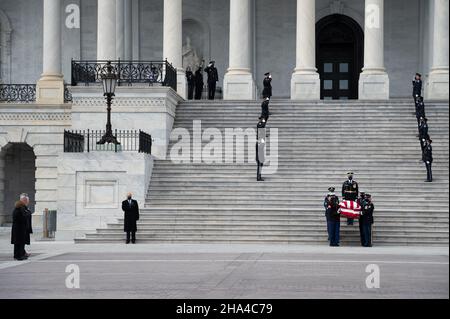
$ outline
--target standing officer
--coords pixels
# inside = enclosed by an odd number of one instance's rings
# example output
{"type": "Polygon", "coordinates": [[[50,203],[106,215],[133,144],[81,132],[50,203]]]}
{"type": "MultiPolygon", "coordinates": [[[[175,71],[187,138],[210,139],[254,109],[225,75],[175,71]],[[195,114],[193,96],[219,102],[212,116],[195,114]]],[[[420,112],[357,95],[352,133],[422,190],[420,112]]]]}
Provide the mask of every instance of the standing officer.
{"type": "Polygon", "coordinates": [[[265,160],[265,151],[266,127],[266,123],[264,119],[260,119],[257,126],[257,134],[256,151],[257,173],[257,181],[264,181],[264,180],[261,175],[262,174],[262,170],[265,160]]]}
{"type": "Polygon", "coordinates": [[[25,245],[30,245],[30,234],[33,234],[31,220],[32,222],[32,211],[28,208],[29,202],[29,198],[27,194],[24,193],[20,195],[19,201],[15,203],[15,208],[12,215],[13,219],[11,235],[11,242],[14,246],[14,259],[21,261],[28,259],[29,255],[25,250],[25,245]]]}
{"type": "Polygon", "coordinates": [[[199,67],[195,73],[195,99],[197,100],[201,100],[202,98],[203,90],[204,86],[203,73],[203,65],[204,61],[202,61],[202,63],[199,67]]]}
{"type": "Polygon", "coordinates": [[[416,73],[415,77],[412,82],[413,86],[413,94],[414,100],[422,96],[422,82],[421,75],[420,73],[416,73]]]}
{"type": "Polygon", "coordinates": [[[429,139],[429,129],[428,122],[427,118],[423,118],[422,116],[419,121],[419,137],[421,140],[424,139],[429,139]]]}
{"type": "Polygon", "coordinates": [[[267,122],[269,118],[269,108],[270,98],[268,97],[262,102],[261,107],[261,114],[260,119],[264,119],[266,123],[267,122]]]}
{"type": "Polygon", "coordinates": [[[262,94],[263,95],[263,99],[269,98],[269,100],[272,96],[272,84],[271,86],[272,78],[270,72],[266,73],[265,72],[265,77],[263,81],[263,86],[264,88],[262,94]]]}
{"type": "Polygon", "coordinates": [[[427,178],[426,182],[433,182],[432,171],[433,156],[432,153],[432,141],[431,139],[427,139],[425,144],[422,158],[424,163],[425,163],[427,171],[427,178]]]}
{"type": "Polygon", "coordinates": [[[124,212],[124,232],[126,232],[126,244],[130,244],[130,233],[131,235],[131,241],[134,245],[136,242],[137,222],[139,219],[139,209],[138,202],[132,198],[132,194],[128,192],[126,200],[122,202],[122,209],[124,212]]]}
{"type": "Polygon", "coordinates": [[[208,77],[207,82],[208,80],[208,99],[210,100],[214,100],[215,96],[216,87],[217,83],[219,80],[217,68],[215,66],[215,61],[210,61],[210,62],[207,68],[205,68],[205,72],[207,73],[208,77]]]}
{"type": "Polygon", "coordinates": [[[327,198],[327,211],[326,213],[329,217],[329,225],[330,247],[338,247],[340,242],[340,222],[339,203],[339,199],[334,192],[330,192],[327,198]]]}
{"type": "Polygon", "coordinates": [[[331,225],[330,227],[331,218],[329,209],[331,204],[331,202],[330,202],[332,194],[334,194],[335,190],[335,188],[334,187],[330,187],[329,189],[328,187],[328,193],[324,200],[325,215],[326,219],[327,227],[328,241],[332,240],[331,239],[331,225]]]}
{"type": "Polygon", "coordinates": [[[193,100],[194,96],[195,81],[195,77],[190,67],[187,67],[186,70],[186,76],[188,87],[188,100],[193,100]]]}
{"type": "Polygon", "coordinates": [[[423,97],[419,97],[416,101],[415,105],[416,107],[416,117],[419,124],[419,122],[420,118],[424,118],[426,117],[425,110],[425,106],[424,102],[423,97]]]}
{"type": "MultiPolygon", "coordinates": [[[[358,197],[359,193],[358,188],[358,183],[352,179],[354,174],[353,172],[349,172],[347,173],[348,179],[343,183],[342,190],[342,196],[345,200],[356,201],[358,197]]],[[[347,220],[347,224],[349,225],[353,225],[353,219],[349,218],[347,220]]]]}
{"type": "MultiPolygon", "coordinates": [[[[360,192],[360,196],[357,201],[358,205],[362,208],[364,204],[365,198],[365,192],[360,192]]],[[[361,219],[359,221],[359,228],[361,241],[361,245],[363,245],[363,229],[361,219]]]]}
{"type": "Polygon", "coordinates": [[[370,194],[366,194],[365,197],[362,208],[362,214],[361,212],[360,222],[362,226],[362,233],[361,242],[363,247],[372,247],[372,226],[374,223],[373,213],[374,211],[374,206],[372,202],[370,194]]]}

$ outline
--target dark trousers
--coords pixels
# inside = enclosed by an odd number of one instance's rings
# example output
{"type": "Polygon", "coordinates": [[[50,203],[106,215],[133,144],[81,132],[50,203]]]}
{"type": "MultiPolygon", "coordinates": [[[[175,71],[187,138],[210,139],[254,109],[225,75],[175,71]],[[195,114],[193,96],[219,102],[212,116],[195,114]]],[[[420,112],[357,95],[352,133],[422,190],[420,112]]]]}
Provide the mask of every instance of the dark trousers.
{"type": "Polygon", "coordinates": [[[363,223],[362,228],[362,246],[367,247],[371,247],[372,245],[372,225],[369,223],[363,223]]]}
{"type": "Polygon", "coordinates": [[[127,232],[126,235],[126,241],[129,242],[130,242],[130,238],[131,236],[131,241],[134,242],[136,241],[136,233],[135,231],[133,232],[127,232]]]}
{"type": "Polygon", "coordinates": [[[330,231],[331,227],[330,220],[329,221],[328,217],[326,217],[327,228],[328,240],[329,241],[331,240],[330,231]]]}
{"type": "Polygon", "coordinates": [[[195,88],[195,98],[196,100],[200,100],[202,99],[203,89],[203,84],[197,84],[195,88]]]}
{"type": "Polygon", "coordinates": [[[26,252],[25,251],[25,245],[23,244],[14,244],[14,258],[16,259],[24,257],[26,252]]]}
{"type": "Polygon", "coordinates": [[[257,162],[257,181],[261,180],[262,179],[261,172],[262,174],[263,163],[261,163],[257,162]]]}
{"type": "Polygon", "coordinates": [[[429,165],[426,161],[425,163],[427,171],[427,181],[431,182],[432,180],[433,182],[432,169],[432,163],[429,163],[429,165]]]}
{"type": "Polygon", "coordinates": [[[194,84],[188,84],[188,100],[193,100],[194,96],[194,91],[195,87],[194,84]]]}
{"type": "Polygon", "coordinates": [[[339,246],[340,240],[340,221],[335,221],[331,220],[329,223],[330,231],[330,246],[339,246]]]}
{"type": "Polygon", "coordinates": [[[360,219],[359,224],[360,240],[362,246],[364,246],[364,224],[360,219]]]}
{"type": "Polygon", "coordinates": [[[209,82],[208,85],[208,99],[210,100],[214,100],[215,96],[216,88],[216,82],[209,82]]]}

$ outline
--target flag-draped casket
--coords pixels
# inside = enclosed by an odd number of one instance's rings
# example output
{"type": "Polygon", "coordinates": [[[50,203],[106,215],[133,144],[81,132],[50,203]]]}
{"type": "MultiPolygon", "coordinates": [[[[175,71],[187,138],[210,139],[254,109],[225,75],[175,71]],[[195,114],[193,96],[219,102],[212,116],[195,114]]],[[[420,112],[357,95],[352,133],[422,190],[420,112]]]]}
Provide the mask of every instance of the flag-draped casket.
{"type": "Polygon", "coordinates": [[[340,209],[339,209],[341,216],[348,217],[346,218],[358,219],[360,216],[361,210],[361,206],[355,201],[345,200],[340,203],[340,209]]]}

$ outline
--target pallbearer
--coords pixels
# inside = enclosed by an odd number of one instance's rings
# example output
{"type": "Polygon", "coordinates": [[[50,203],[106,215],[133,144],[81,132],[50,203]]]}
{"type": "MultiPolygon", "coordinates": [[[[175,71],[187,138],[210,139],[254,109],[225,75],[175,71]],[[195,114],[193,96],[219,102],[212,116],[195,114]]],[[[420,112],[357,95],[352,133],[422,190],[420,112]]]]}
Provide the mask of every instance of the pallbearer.
{"type": "Polygon", "coordinates": [[[360,219],[360,222],[362,226],[361,242],[363,247],[372,247],[372,226],[374,223],[374,219],[373,215],[374,211],[374,205],[372,202],[372,198],[370,194],[366,194],[363,202],[362,211],[360,219]]]}
{"type": "Polygon", "coordinates": [[[338,247],[340,243],[340,223],[339,202],[339,198],[332,191],[328,196],[327,215],[329,215],[329,221],[330,243],[330,247],[338,247]]]}
{"type": "Polygon", "coordinates": [[[325,212],[327,227],[328,241],[332,240],[331,239],[330,230],[330,226],[331,218],[329,208],[331,208],[331,201],[330,203],[331,197],[335,192],[335,188],[334,187],[330,187],[329,189],[328,187],[328,193],[324,200],[324,204],[325,212]]]}
{"type": "Polygon", "coordinates": [[[264,181],[264,180],[261,175],[262,173],[262,169],[265,162],[265,157],[266,135],[266,123],[264,119],[260,119],[257,126],[257,134],[256,151],[257,173],[257,181],[264,181]]]}
{"type": "Polygon", "coordinates": [[[266,73],[265,72],[265,77],[263,81],[263,88],[264,86],[263,93],[262,92],[263,96],[264,99],[269,98],[269,100],[272,96],[272,84],[271,86],[272,78],[270,72],[266,73]]]}

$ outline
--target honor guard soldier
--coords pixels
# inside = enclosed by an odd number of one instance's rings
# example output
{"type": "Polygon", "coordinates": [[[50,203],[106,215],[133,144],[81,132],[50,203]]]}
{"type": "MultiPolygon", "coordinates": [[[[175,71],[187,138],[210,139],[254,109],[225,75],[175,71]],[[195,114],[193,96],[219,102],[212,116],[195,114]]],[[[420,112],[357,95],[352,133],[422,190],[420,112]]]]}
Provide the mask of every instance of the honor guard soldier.
{"type": "Polygon", "coordinates": [[[421,142],[422,149],[422,153],[423,151],[426,143],[425,142],[430,139],[429,132],[428,120],[426,118],[422,118],[420,119],[419,128],[419,138],[421,142]]]}
{"type": "MultiPolygon", "coordinates": [[[[365,199],[365,192],[360,192],[360,196],[357,201],[360,207],[363,207],[365,199]]],[[[363,229],[361,219],[359,221],[359,228],[361,241],[361,245],[363,245],[363,229]]]]}
{"type": "Polygon", "coordinates": [[[374,219],[373,215],[374,211],[374,205],[372,202],[372,198],[370,194],[365,194],[365,198],[363,202],[360,220],[360,224],[362,225],[361,242],[363,247],[372,247],[372,227],[374,223],[374,219]]]}
{"type": "Polygon", "coordinates": [[[421,74],[417,73],[416,74],[412,82],[413,86],[413,95],[415,102],[422,94],[422,83],[421,74]]]}
{"type": "Polygon", "coordinates": [[[187,67],[186,70],[186,76],[188,87],[188,100],[193,100],[194,96],[195,82],[195,77],[190,67],[187,67]]]}
{"type": "Polygon", "coordinates": [[[257,173],[257,181],[264,181],[264,180],[261,175],[262,173],[262,169],[265,162],[265,157],[266,135],[266,123],[264,119],[260,119],[257,126],[257,134],[256,151],[257,173]]]}
{"type": "Polygon", "coordinates": [[[264,88],[262,94],[263,95],[263,99],[269,98],[269,100],[272,96],[272,84],[271,86],[272,78],[270,72],[266,73],[265,72],[265,77],[263,81],[263,86],[264,88]]]}
{"type": "Polygon", "coordinates": [[[216,67],[215,66],[215,61],[210,61],[209,65],[203,70],[207,73],[208,91],[208,99],[210,100],[214,100],[215,96],[217,82],[219,81],[218,72],[216,67]]]}
{"type": "MultiPolygon", "coordinates": [[[[358,184],[357,182],[353,180],[353,177],[354,173],[352,172],[347,172],[348,180],[343,183],[342,190],[342,196],[345,200],[356,201],[359,195],[358,184]]],[[[353,225],[353,219],[349,218],[347,220],[347,224],[349,225],[353,225]]]]}
{"type": "Polygon", "coordinates": [[[426,117],[425,110],[425,106],[424,102],[423,97],[419,97],[416,102],[415,107],[416,105],[416,114],[417,122],[419,123],[420,118],[424,118],[426,117]]]}
{"type": "Polygon", "coordinates": [[[270,98],[267,97],[262,103],[261,106],[261,114],[260,119],[264,119],[267,124],[269,117],[269,108],[270,98]]]}
{"type": "Polygon", "coordinates": [[[334,192],[330,192],[327,197],[327,208],[326,215],[329,216],[329,221],[328,225],[329,229],[330,245],[332,247],[338,247],[340,242],[340,224],[339,199],[334,192]]]}
{"type": "Polygon", "coordinates": [[[324,201],[325,214],[327,227],[328,241],[332,240],[331,239],[330,226],[331,218],[329,209],[331,204],[330,201],[331,197],[334,193],[335,192],[335,188],[334,187],[330,187],[329,189],[328,187],[328,193],[325,198],[324,201]]]}
{"type": "Polygon", "coordinates": [[[426,182],[431,182],[433,181],[432,172],[433,154],[432,156],[432,141],[431,139],[427,139],[425,144],[422,158],[424,163],[425,163],[427,171],[427,178],[426,182]]]}
{"type": "Polygon", "coordinates": [[[204,61],[202,61],[202,63],[199,67],[195,73],[195,99],[197,100],[201,100],[202,98],[203,90],[204,86],[203,73],[203,67],[204,61]]]}

